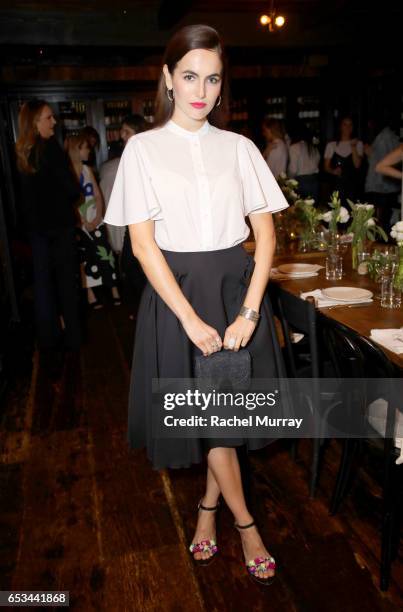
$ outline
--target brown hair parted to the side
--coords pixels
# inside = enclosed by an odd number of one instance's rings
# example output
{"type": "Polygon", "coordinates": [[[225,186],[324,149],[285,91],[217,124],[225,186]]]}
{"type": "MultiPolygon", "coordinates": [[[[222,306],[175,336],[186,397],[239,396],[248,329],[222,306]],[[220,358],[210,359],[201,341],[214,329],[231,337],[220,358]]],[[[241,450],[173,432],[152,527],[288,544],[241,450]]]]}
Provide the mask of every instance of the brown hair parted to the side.
{"type": "Polygon", "coordinates": [[[18,138],[15,146],[17,161],[17,166],[19,171],[25,174],[34,174],[38,168],[36,167],[38,160],[32,160],[31,153],[35,145],[39,140],[39,134],[36,125],[40,118],[44,107],[49,105],[45,100],[39,99],[33,99],[24,103],[20,110],[18,118],[18,138]]]}
{"type": "Polygon", "coordinates": [[[64,149],[68,155],[73,165],[81,162],[79,150],[85,142],[90,147],[87,137],[87,132],[84,130],[82,130],[77,134],[68,135],[64,141],[64,149]]]}
{"type": "Polygon", "coordinates": [[[270,129],[274,137],[284,140],[285,138],[285,132],[284,123],[280,120],[273,118],[269,118],[265,117],[263,121],[263,125],[268,129],[270,129]]]}
{"type": "Polygon", "coordinates": [[[149,129],[149,125],[141,114],[132,114],[124,117],[121,122],[121,126],[126,125],[132,129],[136,134],[143,132],[149,129]]]}
{"type": "MultiPolygon", "coordinates": [[[[221,60],[223,68],[222,74],[221,97],[221,102],[219,106],[212,109],[208,116],[209,122],[217,127],[224,127],[228,119],[228,89],[227,62],[223,44],[219,34],[214,28],[206,25],[190,25],[184,27],[176,32],[172,37],[168,43],[164,55],[162,65],[166,64],[170,73],[173,74],[177,64],[189,51],[197,49],[216,50],[221,60]]],[[[159,81],[155,104],[156,109],[154,126],[157,127],[165,124],[172,116],[174,108],[174,102],[168,101],[165,78],[161,70],[161,75],[159,81]]]]}

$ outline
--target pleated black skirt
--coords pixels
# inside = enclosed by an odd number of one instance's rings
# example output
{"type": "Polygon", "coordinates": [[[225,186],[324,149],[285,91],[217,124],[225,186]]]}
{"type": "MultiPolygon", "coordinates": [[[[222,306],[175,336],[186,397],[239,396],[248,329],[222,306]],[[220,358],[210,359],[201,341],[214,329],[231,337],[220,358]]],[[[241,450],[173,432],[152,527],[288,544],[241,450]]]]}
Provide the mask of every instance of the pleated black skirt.
{"type": "MultiPolygon", "coordinates": [[[[203,460],[209,449],[216,447],[237,447],[245,444],[248,451],[262,448],[274,440],[266,438],[209,439],[205,438],[180,439],[164,438],[153,438],[152,378],[192,378],[194,357],[201,354],[200,350],[189,340],[180,322],[148,282],[142,295],[138,313],[129,397],[128,439],[131,448],[146,448],[148,457],[155,469],[188,467],[203,460]]],[[[241,245],[222,250],[202,252],[162,252],[182,291],[200,317],[217,330],[223,339],[226,327],[234,321],[240,310],[254,266],[254,261],[241,245]]],[[[282,375],[282,358],[276,335],[269,301],[265,296],[261,308],[261,318],[254,334],[247,347],[252,359],[252,378],[274,378],[282,375]]]]}

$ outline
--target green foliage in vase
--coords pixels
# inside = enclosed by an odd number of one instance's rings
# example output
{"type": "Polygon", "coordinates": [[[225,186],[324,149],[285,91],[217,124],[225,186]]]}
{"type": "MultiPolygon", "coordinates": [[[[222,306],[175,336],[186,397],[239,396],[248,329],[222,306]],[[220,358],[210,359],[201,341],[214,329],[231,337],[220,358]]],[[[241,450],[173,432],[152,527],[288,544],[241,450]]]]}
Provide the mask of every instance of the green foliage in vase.
{"type": "Polygon", "coordinates": [[[351,209],[351,222],[348,228],[348,231],[353,233],[353,245],[357,245],[359,242],[363,243],[365,239],[373,241],[378,237],[387,242],[387,236],[382,227],[377,224],[377,221],[374,217],[374,206],[371,204],[359,202],[355,203],[348,199],[346,199],[351,209]]]}

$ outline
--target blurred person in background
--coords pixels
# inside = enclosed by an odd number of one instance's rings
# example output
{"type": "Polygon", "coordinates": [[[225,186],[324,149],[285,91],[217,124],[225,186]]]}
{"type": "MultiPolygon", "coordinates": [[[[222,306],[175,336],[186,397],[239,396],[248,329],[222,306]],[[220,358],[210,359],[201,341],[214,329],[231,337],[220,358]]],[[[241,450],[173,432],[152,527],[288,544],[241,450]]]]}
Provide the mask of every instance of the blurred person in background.
{"type": "MultiPolygon", "coordinates": [[[[115,153],[110,159],[101,166],[100,173],[100,187],[103,194],[106,210],[107,208],[120,161],[120,156],[130,137],[138,133],[145,131],[148,127],[144,117],[138,114],[133,114],[125,117],[122,122],[120,129],[120,136],[123,146],[119,145],[115,153]]],[[[113,249],[116,253],[121,253],[123,247],[124,237],[127,228],[108,226],[107,229],[110,242],[113,249]]],[[[111,142],[111,147],[116,144],[111,142]]]]}
{"type": "Polygon", "coordinates": [[[362,142],[353,136],[354,132],[354,125],[351,116],[343,116],[339,122],[337,140],[328,142],[325,149],[324,158],[324,170],[333,177],[331,189],[339,191],[341,197],[344,202],[346,198],[356,201],[361,195],[361,174],[360,169],[362,164],[364,151],[362,142]]]}
{"type": "Polygon", "coordinates": [[[401,143],[375,166],[375,170],[382,175],[390,178],[395,179],[396,183],[400,190],[400,201],[401,209],[394,208],[392,212],[392,216],[389,221],[390,226],[402,219],[403,199],[403,144],[401,143]]]}
{"type": "Polygon", "coordinates": [[[389,113],[385,111],[380,119],[378,118],[373,121],[374,131],[373,129],[374,137],[371,144],[366,145],[365,150],[368,160],[368,167],[365,184],[366,199],[375,205],[376,209],[376,216],[386,232],[389,233],[390,229],[390,221],[393,209],[398,207],[397,195],[400,191],[400,184],[393,178],[375,171],[377,166],[387,155],[398,147],[399,143],[398,137],[390,125],[391,121],[389,113]]]}
{"type": "Polygon", "coordinates": [[[55,119],[51,107],[46,101],[33,99],[22,105],[19,115],[19,133],[16,145],[17,165],[21,176],[23,212],[32,247],[34,278],[34,292],[36,324],[38,347],[51,368],[54,364],[55,355],[62,349],[74,352],[79,349],[81,341],[79,313],[78,270],[77,247],[75,237],[75,227],[77,223],[77,208],[81,193],[68,159],[54,136],[55,119]]]}
{"type": "Polygon", "coordinates": [[[88,165],[91,169],[97,181],[99,182],[99,178],[98,174],[96,154],[99,148],[100,144],[100,138],[99,134],[95,128],[88,125],[80,130],[80,134],[85,138],[88,144],[90,151],[88,158],[85,163],[85,165],[88,165]]]}
{"type": "MultiPolygon", "coordinates": [[[[120,141],[114,141],[109,144],[108,160],[101,165],[99,175],[100,179],[99,184],[103,197],[106,211],[113,186],[124,145],[120,141]]],[[[117,228],[110,226],[106,226],[108,238],[111,246],[116,255],[120,255],[122,250],[124,234],[124,228],[117,228]]]]}
{"type": "Polygon", "coordinates": [[[319,169],[320,155],[318,149],[313,143],[313,135],[305,124],[301,122],[295,125],[291,133],[292,138],[289,150],[289,154],[288,177],[295,178],[298,182],[297,192],[304,198],[312,197],[318,203],[319,191],[319,169]]]}
{"type": "Polygon", "coordinates": [[[87,291],[88,304],[94,309],[98,309],[102,307],[94,292],[95,287],[105,286],[111,289],[114,305],[120,305],[120,297],[117,285],[117,279],[115,257],[107,239],[106,228],[103,222],[103,214],[104,204],[102,195],[91,168],[83,163],[89,158],[90,148],[84,133],[74,136],[69,136],[64,143],[70,157],[80,187],[85,199],[79,208],[81,220],[81,226],[78,232],[78,240],[82,274],[82,285],[87,291]]]}
{"type": "MultiPolygon", "coordinates": [[[[129,232],[127,226],[121,227],[107,225],[112,246],[116,252],[121,252],[121,260],[120,260],[122,276],[124,281],[128,281],[126,284],[130,297],[130,301],[133,302],[133,309],[136,309],[146,282],[146,278],[137,258],[133,255],[131,242],[129,232]]],[[[143,116],[135,113],[124,118],[121,125],[120,134],[124,148],[131,137],[142,132],[146,131],[149,127],[143,116]]],[[[100,186],[104,195],[105,203],[107,208],[120,161],[120,157],[106,162],[101,168],[100,175],[101,177],[100,186]]],[[[134,319],[134,314],[131,314],[129,318],[134,319]]]]}
{"type": "Polygon", "coordinates": [[[286,137],[284,125],[282,121],[275,119],[267,118],[263,120],[262,128],[262,132],[266,142],[266,147],[263,153],[266,162],[275,178],[276,178],[282,173],[286,173],[288,161],[288,149],[285,138],[286,137]]]}

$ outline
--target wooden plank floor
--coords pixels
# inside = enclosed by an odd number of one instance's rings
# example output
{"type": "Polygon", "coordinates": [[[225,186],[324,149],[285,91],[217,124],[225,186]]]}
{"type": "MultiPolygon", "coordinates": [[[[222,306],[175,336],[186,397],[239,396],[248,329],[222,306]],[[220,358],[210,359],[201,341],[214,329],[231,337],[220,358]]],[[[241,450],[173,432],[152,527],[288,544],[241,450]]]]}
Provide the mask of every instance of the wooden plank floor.
{"type": "Polygon", "coordinates": [[[339,459],[339,445],[333,441],[327,447],[317,498],[309,500],[307,482],[311,442],[301,441],[297,463],[291,460],[284,441],[250,455],[252,470],[251,504],[269,548],[279,562],[278,580],[268,589],[250,582],[243,568],[240,542],[225,505],[217,528],[221,556],[208,568],[194,568],[186,548],[193,534],[196,517],[195,507],[203,489],[204,466],[158,472],[152,469],[143,451],[129,451],[126,442],[126,402],[134,326],[124,306],[91,313],[88,326],[88,340],[78,360],[67,362],[60,382],[51,384],[34,354],[32,376],[21,377],[10,391],[2,418],[0,438],[0,589],[70,590],[71,610],[94,611],[255,611],[272,610],[278,612],[394,611],[403,608],[403,549],[394,565],[390,589],[386,594],[378,590],[380,490],[367,471],[361,469],[353,489],[337,517],[329,517],[328,504],[339,459]]]}

